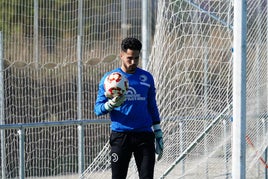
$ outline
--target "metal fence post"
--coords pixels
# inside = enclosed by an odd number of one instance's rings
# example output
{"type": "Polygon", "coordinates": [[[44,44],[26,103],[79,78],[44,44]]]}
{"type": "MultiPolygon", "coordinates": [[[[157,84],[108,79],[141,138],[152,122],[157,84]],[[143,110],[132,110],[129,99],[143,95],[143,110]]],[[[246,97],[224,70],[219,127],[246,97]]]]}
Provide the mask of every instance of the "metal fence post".
{"type": "MultiPolygon", "coordinates": [[[[5,117],[4,112],[4,78],[3,69],[4,71],[3,62],[3,36],[1,30],[0,33],[0,125],[1,125],[5,124],[4,117],[5,117]]],[[[5,149],[5,130],[3,129],[1,129],[1,157],[2,175],[2,179],[4,179],[6,178],[6,174],[5,169],[6,163],[5,158],[6,160],[5,149]]]]}
{"type": "Polygon", "coordinates": [[[33,41],[34,45],[34,52],[33,50],[35,63],[36,68],[38,68],[39,62],[39,44],[38,46],[39,41],[39,37],[38,22],[39,11],[38,10],[39,5],[38,4],[38,0],[34,0],[34,43],[33,41]]]}
{"type": "Polygon", "coordinates": [[[79,125],[78,126],[78,156],[79,168],[79,172],[78,170],[80,177],[81,175],[84,171],[84,157],[85,159],[84,150],[84,126],[85,125],[81,124],[79,125]]]}
{"type": "MultiPolygon", "coordinates": [[[[83,0],[79,0],[78,3],[78,27],[77,46],[77,90],[78,88],[77,95],[77,114],[78,120],[81,120],[82,118],[82,100],[83,72],[83,67],[82,56],[83,52],[82,48],[83,26],[84,26],[83,19],[83,0]]],[[[78,153],[78,164],[79,162],[78,169],[79,175],[83,174],[84,168],[84,128],[83,124],[79,124],[78,127],[78,153]]]]}
{"type": "Polygon", "coordinates": [[[20,179],[24,179],[25,177],[25,165],[24,150],[24,143],[25,139],[24,130],[25,130],[23,127],[18,130],[19,138],[19,177],[20,179]]]}

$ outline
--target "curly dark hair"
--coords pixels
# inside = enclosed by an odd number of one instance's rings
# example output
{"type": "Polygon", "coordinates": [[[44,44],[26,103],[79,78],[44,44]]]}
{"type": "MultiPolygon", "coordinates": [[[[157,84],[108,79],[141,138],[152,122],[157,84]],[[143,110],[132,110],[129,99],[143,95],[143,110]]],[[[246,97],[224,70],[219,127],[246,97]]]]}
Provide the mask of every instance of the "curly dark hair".
{"type": "Polygon", "coordinates": [[[132,37],[128,37],[124,39],[123,38],[121,45],[121,50],[125,52],[128,50],[126,49],[135,50],[141,51],[142,47],[142,46],[141,42],[137,39],[132,37]]]}

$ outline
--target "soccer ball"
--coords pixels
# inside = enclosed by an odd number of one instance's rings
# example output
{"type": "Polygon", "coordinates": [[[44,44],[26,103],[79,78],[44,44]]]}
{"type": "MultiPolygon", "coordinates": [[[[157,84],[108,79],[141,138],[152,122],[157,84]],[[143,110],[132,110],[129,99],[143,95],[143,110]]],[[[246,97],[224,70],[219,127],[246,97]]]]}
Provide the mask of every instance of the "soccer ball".
{"type": "Polygon", "coordinates": [[[114,72],[107,76],[104,82],[104,87],[106,94],[106,95],[108,98],[112,98],[118,96],[124,95],[128,89],[128,85],[129,86],[127,78],[125,76],[118,72],[114,72]]]}

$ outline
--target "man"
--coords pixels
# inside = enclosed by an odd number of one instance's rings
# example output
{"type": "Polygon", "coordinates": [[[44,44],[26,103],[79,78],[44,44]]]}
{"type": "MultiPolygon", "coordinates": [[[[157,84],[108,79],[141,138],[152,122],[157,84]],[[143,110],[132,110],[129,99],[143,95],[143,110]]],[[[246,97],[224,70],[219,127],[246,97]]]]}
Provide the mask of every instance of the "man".
{"type": "Polygon", "coordinates": [[[140,53],[142,46],[141,42],[135,38],[125,38],[121,44],[121,51],[120,56],[122,63],[121,67],[113,70],[105,74],[101,80],[99,86],[98,96],[95,105],[95,114],[100,115],[110,113],[111,121],[111,134],[110,138],[111,152],[111,159],[112,179],[125,179],[127,175],[128,167],[132,154],[134,155],[140,179],[153,179],[155,160],[155,151],[158,155],[158,160],[162,157],[163,145],[162,132],[160,126],[160,119],[155,97],[156,97],[154,79],[150,73],[138,67],[140,53]],[[104,85],[104,79],[113,72],[119,72],[125,76],[129,82],[129,88],[125,95],[109,99],[105,94],[104,85]]]}

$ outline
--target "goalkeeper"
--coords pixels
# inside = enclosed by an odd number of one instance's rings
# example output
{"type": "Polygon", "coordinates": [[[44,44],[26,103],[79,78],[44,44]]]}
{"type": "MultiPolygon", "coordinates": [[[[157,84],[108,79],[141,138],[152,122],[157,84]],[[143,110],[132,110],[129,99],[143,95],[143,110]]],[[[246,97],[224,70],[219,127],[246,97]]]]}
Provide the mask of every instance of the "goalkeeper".
{"type": "Polygon", "coordinates": [[[157,160],[161,159],[163,152],[163,146],[162,131],[160,127],[160,120],[158,108],[156,102],[156,96],[154,80],[150,73],[138,67],[140,53],[142,46],[141,42],[135,38],[126,38],[122,41],[120,54],[121,62],[121,67],[113,70],[105,74],[100,81],[99,86],[98,94],[94,110],[97,115],[103,115],[109,113],[111,120],[111,133],[110,137],[111,153],[111,159],[112,179],[126,179],[129,163],[133,153],[134,156],[140,179],[153,179],[155,162],[155,152],[157,155],[157,160]],[[129,82],[129,88],[125,95],[111,99],[105,95],[104,84],[104,79],[113,72],[119,72],[127,78],[129,82]]]}

